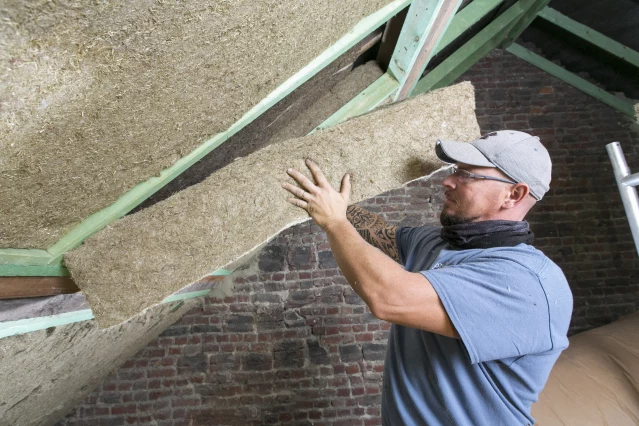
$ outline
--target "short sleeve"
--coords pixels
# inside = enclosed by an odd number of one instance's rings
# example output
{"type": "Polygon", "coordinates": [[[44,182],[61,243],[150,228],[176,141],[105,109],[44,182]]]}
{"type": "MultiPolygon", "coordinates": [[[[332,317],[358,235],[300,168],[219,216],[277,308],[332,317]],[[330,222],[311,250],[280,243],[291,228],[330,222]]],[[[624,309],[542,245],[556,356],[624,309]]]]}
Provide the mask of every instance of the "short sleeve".
{"type": "Polygon", "coordinates": [[[418,250],[418,245],[423,245],[428,246],[427,250],[432,248],[431,246],[442,240],[439,238],[440,232],[440,228],[428,225],[417,227],[399,227],[396,232],[396,243],[402,264],[406,265],[408,257],[410,253],[416,253],[418,250]]]}
{"type": "Polygon", "coordinates": [[[472,363],[496,360],[543,352],[552,349],[548,303],[538,276],[532,271],[514,260],[497,255],[431,270],[421,272],[432,284],[465,346],[472,363]]]}

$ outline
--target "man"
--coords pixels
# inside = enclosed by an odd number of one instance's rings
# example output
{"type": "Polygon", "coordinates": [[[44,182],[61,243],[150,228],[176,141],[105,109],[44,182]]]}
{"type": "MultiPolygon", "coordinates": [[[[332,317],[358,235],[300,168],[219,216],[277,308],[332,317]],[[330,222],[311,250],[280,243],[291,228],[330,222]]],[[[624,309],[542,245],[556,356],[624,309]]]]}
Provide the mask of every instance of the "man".
{"type": "Polygon", "coordinates": [[[500,131],[488,134],[470,143],[437,141],[436,153],[443,161],[456,164],[451,175],[443,181],[446,197],[440,217],[443,228],[429,226],[405,228],[388,225],[379,217],[356,206],[348,206],[351,178],[345,174],[339,193],[332,188],[317,165],[307,160],[315,182],[292,168],[287,172],[301,187],[284,182],[283,187],[294,195],[289,201],[308,212],[316,223],[324,229],[338,264],[350,284],[365,302],[376,317],[392,323],[385,365],[382,401],[383,425],[532,425],[531,406],[537,399],[559,354],[569,344],[566,336],[572,312],[572,296],[565,278],[559,267],[531,245],[533,236],[524,217],[530,209],[549,189],[551,166],[549,155],[537,138],[518,131],[500,131]]]}

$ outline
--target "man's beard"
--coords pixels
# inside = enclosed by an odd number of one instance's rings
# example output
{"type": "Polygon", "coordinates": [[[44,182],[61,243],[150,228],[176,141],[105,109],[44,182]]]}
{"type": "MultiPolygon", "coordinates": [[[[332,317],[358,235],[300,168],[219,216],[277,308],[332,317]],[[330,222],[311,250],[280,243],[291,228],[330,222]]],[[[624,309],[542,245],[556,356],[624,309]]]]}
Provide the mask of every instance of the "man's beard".
{"type": "Polygon", "coordinates": [[[440,215],[440,222],[442,226],[450,226],[457,225],[474,222],[479,218],[477,217],[467,217],[449,214],[444,211],[442,211],[440,215]]]}

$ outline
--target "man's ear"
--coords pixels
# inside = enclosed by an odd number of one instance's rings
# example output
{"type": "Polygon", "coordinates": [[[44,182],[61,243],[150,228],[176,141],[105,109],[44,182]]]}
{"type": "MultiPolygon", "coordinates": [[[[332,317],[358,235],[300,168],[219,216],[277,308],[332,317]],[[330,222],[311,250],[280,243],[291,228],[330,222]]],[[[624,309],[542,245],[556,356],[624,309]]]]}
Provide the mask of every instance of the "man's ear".
{"type": "Polygon", "coordinates": [[[503,207],[508,209],[516,207],[525,201],[530,193],[529,186],[523,183],[518,183],[513,186],[510,190],[506,199],[504,202],[503,207]]]}

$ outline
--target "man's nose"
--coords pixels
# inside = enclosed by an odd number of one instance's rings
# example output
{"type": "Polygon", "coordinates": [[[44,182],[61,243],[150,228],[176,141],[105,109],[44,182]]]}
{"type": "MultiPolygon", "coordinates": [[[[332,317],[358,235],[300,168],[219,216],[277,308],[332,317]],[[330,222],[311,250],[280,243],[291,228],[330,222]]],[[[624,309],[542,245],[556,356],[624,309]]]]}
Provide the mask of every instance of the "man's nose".
{"type": "Polygon", "coordinates": [[[455,177],[452,173],[451,175],[447,176],[442,182],[442,184],[445,188],[450,189],[454,189],[456,184],[455,177]]]}

